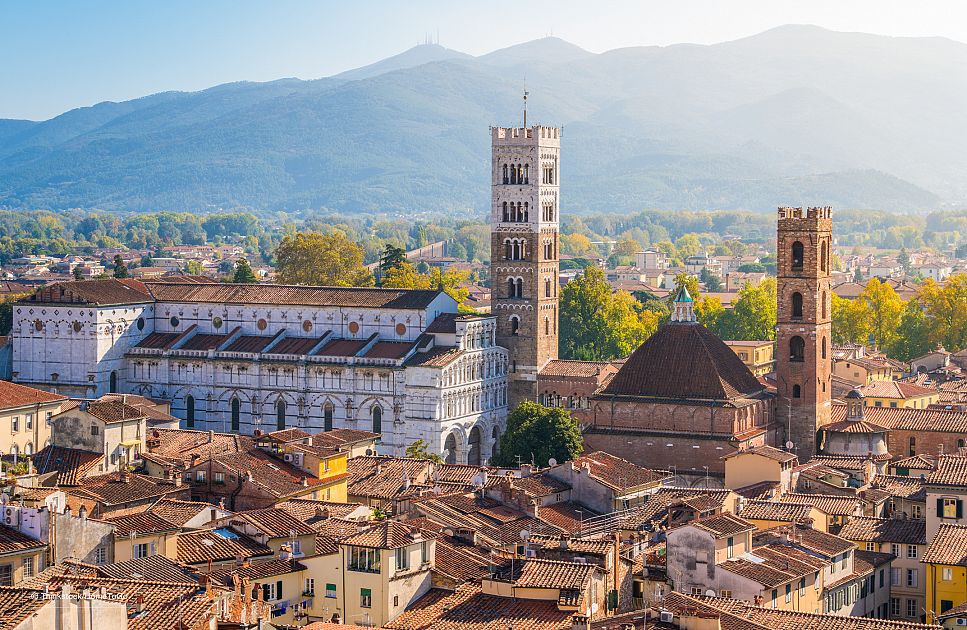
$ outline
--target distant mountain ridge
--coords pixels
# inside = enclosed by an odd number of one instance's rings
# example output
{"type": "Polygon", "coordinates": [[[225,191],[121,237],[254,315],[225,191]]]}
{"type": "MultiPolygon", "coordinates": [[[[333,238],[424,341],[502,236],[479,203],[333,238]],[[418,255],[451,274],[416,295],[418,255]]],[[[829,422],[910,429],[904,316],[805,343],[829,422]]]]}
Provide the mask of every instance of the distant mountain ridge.
{"type": "Polygon", "coordinates": [[[164,92],[129,101],[76,109],[46,121],[0,120],[0,206],[19,208],[97,208],[127,210],[300,209],[321,208],[350,212],[480,212],[489,206],[489,124],[520,125],[521,93],[526,75],[530,121],[563,125],[562,210],[627,212],[648,208],[746,208],[765,211],[781,204],[832,204],[838,207],[920,210],[967,201],[967,116],[967,45],[939,38],[893,38],[790,25],[724,44],[626,48],[595,54],[556,38],[540,39],[475,57],[430,43],[372,64],[319,80],[282,79],[265,83],[229,83],[197,92],[164,92]]]}

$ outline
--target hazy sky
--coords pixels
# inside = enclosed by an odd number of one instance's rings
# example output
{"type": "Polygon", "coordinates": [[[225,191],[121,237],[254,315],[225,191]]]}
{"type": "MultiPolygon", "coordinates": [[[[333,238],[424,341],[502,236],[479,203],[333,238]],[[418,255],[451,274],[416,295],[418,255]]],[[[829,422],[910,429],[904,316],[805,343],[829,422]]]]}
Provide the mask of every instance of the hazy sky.
{"type": "Polygon", "coordinates": [[[364,65],[405,50],[439,30],[440,44],[475,55],[551,34],[596,52],[624,46],[719,42],[743,37],[786,23],[814,24],[835,30],[902,36],[944,36],[967,43],[967,3],[963,0],[601,0],[592,3],[585,0],[400,0],[394,1],[348,0],[159,0],[89,1],[0,0],[0,118],[46,119],[72,108],[109,100],[125,100],[165,90],[195,90],[237,80],[264,81],[282,77],[317,78],[364,65]]]}

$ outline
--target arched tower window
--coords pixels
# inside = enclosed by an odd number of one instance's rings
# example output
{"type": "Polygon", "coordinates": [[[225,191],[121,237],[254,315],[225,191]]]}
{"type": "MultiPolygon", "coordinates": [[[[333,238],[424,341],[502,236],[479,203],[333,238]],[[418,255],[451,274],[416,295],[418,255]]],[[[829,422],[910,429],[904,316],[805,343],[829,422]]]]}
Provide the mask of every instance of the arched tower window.
{"type": "Polygon", "coordinates": [[[524,202],[523,207],[523,222],[527,223],[528,221],[529,223],[529,202],[524,202]]]}
{"type": "Polygon", "coordinates": [[[517,278],[515,282],[515,297],[519,298],[523,298],[523,291],[522,278],[517,278]]]}
{"type": "Polygon", "coordinates": [[[512,244],[509,238],[505,242],[505,259],[508,260],[512,259],[512,244]]]}
{"type": "Polygon", "coordinates": [[[276,403],[276,420],[277,430],[281,430],[285,429],[286,425],[286,405],[284,401],[280,400],[276,403]]]}
{"type": "Polygon", "coordinates": [[[824,290],[821,294],[821,315],[824,320],[827,316],[827,294],[824,290]]]}
{"type": "Polygon", "coordinates": [[[803,298],[802,294],[798,292],[794,292],[792,295],[792,317],[802,318],[803,314],[803,298]]]}
{"type": "Polygon", "coordinates": [[[380,406],[374,405],[372,408],[372,431],[375,433],[380,434],[381,432],[382,410],[380,406]]]}
{"type": "Polygon", "coordinates": [[[507,289],[507,294],[508,298],[512,298],[516,297],[515,292],[516,294],[516,284],[513,278],[508,278],[507,281],[508,288],[507,289]]]}
{"type": "Polygon", "coordinates": [[[791,268],[795,271],[800,271],[803,269],[804,261],[804,247],[802,242],[797,241],[792,244],[791,251],[792,258],[791,259],[791,268]]]}
{"type": "Polygon", "coordinates": [[[551,334],[551,330],[550,319],[549,317],[545,317],[545,335],[549,335],[551,334]]]}
{"type": "Polygon", "coordinates": [[[326,402],[323,408],[324,424],[324,431],[333,431],[333,423],[334,407],[331,402],[326,402]]]}
{"type": "Polygon", "coordinates": [[[193,428],[195,424],[195,400],[192,395],[188,395],[185,400],[186,404],[186,428],[193,428]]]}
{"type": "Polygon", "coordinates": [[[822,243],[821,252],[821,269],[823,273],[828,272],[828,242],[824,240],[822,243]]]}
{"type": "Polygon", "coordinates": [[[912,436],[909,439],[909,455],[912,456],[916,455],[916,438],[912,436]]]}
{"type": "Polygon", "coordinates": [[[118,377],[116,371],[111,371],[109,378],[109,393],[117,393],[118,389],[118,377]]]}
{"type": "Polygon", "coordinates": [[[821,343],[821,358],[826,360],[827,356],[827,342],[825,337],[823,337],[821,343]]]}
{"type": "Polygon", "coordinates": [[[509,180],[508,165],[504,163],[503,168],[503,184],[509,184],[509,180]]]}
{"type": "Polygon", "coordinates": [[[505,200],[502,205],[502,219],[504,222],[508,222],[509,220],[508,208],[508,204],[505,200]]]}
{"type": "Polygon", "coordinates": [[[511,336],[515,336],[519,335],[520,322],[520,318],[515,315],[510,317],[511,336]]]}
{"type": "Polygon", "coordinates": [[[546,277],[545,282],[545,297],[552,297],[552,286],[551,279],[546,277]]]}
{"type": "Polygon", "coordinates": [[[528,184],[529,182],[529,166],[530,165],[526,164],[524,165],[523,176],[524,184],[528,184]]]}
{"type": "Polygon", "coordinates": [[[512,184],[516,184],[517,182],[517,174],[516,167],[515,165],[511,165],[510,174],[510,183],[512,184]]]}
{"type": "Polygon", "coordinates": [[[801,398],[801,386],[798,384],[794,384],[792,390],[792,397],[795,398],[801,398]]]}
{"type": "Polygon", "coordinates": [[[237,397],[233,397],[230,404],[231,412],[231,431],[240,431],[240,401],[237,397]]]}
{"type": "Polygon", "coordinates": [[[799,336],[793,336],[790,340],[789,345],[790,357],[790,361],[797,362],[803,362],[805,359],[805,342],[803,338],[799,336]]]}

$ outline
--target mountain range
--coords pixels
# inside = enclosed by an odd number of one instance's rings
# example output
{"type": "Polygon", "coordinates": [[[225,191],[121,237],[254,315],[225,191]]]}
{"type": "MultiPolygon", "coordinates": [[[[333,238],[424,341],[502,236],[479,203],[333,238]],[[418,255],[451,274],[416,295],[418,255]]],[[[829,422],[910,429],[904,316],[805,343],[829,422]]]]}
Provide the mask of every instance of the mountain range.
{"type": "Polygon", "coordinates": [[[164,92],[129,101],[75,109],[46,121],[0,120],[0,206],[19,208],[206,211],[244,207],[267,210],[327,209],[363,213],[480,212],[489,206],[489,125],[520,126],[523,79],[530,94],[528,121],[562,126],[562,212],[629,212],[646,208],[767,210],[786,204],[917,211],[963,203],[967,198],[967,71],[967,44],[940,38],[899,38],[829,31],[811,26],[784,26],[741,40],[711,45],[624,48],[596,54],[557,38],[543,38],[475,57],[434,44],[422,45],[377,63],[318,80],[283,79],[264,83],[229,83],[198,92],[164,92]]]}

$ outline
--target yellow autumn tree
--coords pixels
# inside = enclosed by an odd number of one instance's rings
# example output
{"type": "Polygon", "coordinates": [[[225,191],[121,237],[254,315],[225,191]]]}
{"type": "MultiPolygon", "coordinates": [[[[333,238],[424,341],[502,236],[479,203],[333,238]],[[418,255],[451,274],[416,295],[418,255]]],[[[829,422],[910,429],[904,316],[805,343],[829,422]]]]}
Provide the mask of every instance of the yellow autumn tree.
{"type": "Polygon", "coordinates": [[[384,278],[381,286],[385,288],[440,290],[445,292],[457,302],[461,312],[473,312],[472,308],[464,304],[470,292],[466,286],[470,275],[468,271],[451,268],[444,270],[433,267],[426,273],[420,273],[415,266],[408,262],[404,262],[399,265],[388,270],[384,278]]]}
{"type": "Polygon", "coordinates": [[[310,232],[300,232],[285,237],[275,251],[276,269],[282,282],[288,284],[332,286],[373,286],[373,274],[363,265],[363,249],[341,233],[325,234],[310,232]]]}

